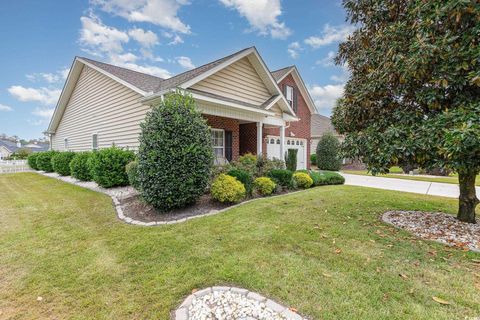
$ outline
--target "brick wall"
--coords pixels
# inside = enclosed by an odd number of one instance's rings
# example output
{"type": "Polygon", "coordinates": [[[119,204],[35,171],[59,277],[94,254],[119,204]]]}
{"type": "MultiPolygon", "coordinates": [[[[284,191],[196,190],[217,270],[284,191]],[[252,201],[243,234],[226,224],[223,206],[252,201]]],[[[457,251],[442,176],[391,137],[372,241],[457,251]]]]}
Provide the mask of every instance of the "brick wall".
{"type": "Polygon", "coordinates": [[[251,153],[256,154],[257,148],[257,124],[255,123],[249,123],[245,124],[240,124],[240,155],[242,155],[246,153],[251,153]]]}
{"type": "MultiPolygon", "coordinates": [[[[285,84],[290,86],[294,88],[297,92],[297,117],[301,119],[295,122],[291,122],[289,127],[285,131],[285,137],[291,137],[292,132],[296,138],[300,138],[307,139],[307,160],[307,167],[310,168],[310,154],[311,122],[311,114],[306,102],[302,95],[301,95],[293,78],[292,75],[288,75],[278,86],[282,89],[285,84]]],[[[280,133],[278,128],[273,128],[271,129],[264,129],[263,132],[264,137],[267,135],[272,135],[279,136],[280,133]]],[[[264,141],[264,150],[266,150],[266,145],[264,141]]]]}
{"type": "Polygon", "coordinates": [[[215,116],[209,115],[202,115],[207,121],[208,125],[212,128],[217,129],[223,129],[227,131],[232,131],[232,154],[234,160],[238,159],[240,151],[240,147],[239,138],[240,140],[239,131],[239,120],[235,119],[215,116]]]}

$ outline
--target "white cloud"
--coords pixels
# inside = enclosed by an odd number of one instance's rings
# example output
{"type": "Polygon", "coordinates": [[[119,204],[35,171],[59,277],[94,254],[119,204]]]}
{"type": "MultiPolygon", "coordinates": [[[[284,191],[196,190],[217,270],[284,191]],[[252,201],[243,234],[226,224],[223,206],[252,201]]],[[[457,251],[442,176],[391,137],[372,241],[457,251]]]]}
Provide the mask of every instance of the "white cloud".
{"type": "Polygon", "coordinates": [[[7,111],[5,112],[12,111],[13,111],[13,108],[9,106],[1,104],[0,105],[0,112],[3,111],[7,111]]]}
{"type": "Polygon", "coordinates": [[[144,47],[151,47],[156,45],[159,43],[157,35],[153,32],[149,30],[147,31],[142,30],[144,29],[139,28],[135,28],[128,31],[128,35],[139,43],[144,47]]]}
{"type": "Polygon", "coordinates": [[[32,88],[28,88],[21,86],[11,86],[8,90],[10,94],[14,96],[18,100],[23,102],[36,101],[46,105],[49,104],[55,104],[60,96],[61,90],[57,89],[51,89],[43,87],[38,89],[32,88]]]}
{"type": "Polygon", "coordinates": [[[40,108],[36,107],[32,113],[32,114],[40,117],[46,119],[50,119],[52,116],[54,112],[54,108],[40,108]]]}
{"type": "Polygon", "coordinates": [[[179,65],[186,69],[191,69],[195,68],[195,66],[192,62],[190,58],[185,56],[179,56],[181,57],[176,57],[176,60],[179,65]]]}
{"type": "Polygon", "coordinates": [[[284,39],[291,35],[291,30],[286,26],[284,22],[280,22],[278,19],[282,12],[280,0],[220,0],[221,3],[227,7],[237,10],[239,14],[247,19],[253,30],[257,31],[262,35],[269,35],[273,38],[284,39]]]}
{"type": "Polygon", "coordinates": [[[140,51],[143,57],[146,59],[156,62],[163,62],[164,60],[163,58],[155,55],[154,54],[150,49],[145,48],[141,48],[140,51]]]}
{"type": "Polygon", "coordinates": [[[294,42],[289,44],[287,51],[292,59],[297,59],[299,55],[299,52],[303,50],[299,42],[294,42]]]}
{"type": "Polygon", "coordinates": [[[104,25],[100,19],[91,13],[89,17],[84,16],[80,18],[82,24],[82,28],[80,31],[80,38],[79,40],[81,45],[86,47],[87,49],[100,54],[98,51],[102,53],[121,52],[123,51],[123,43],[129,42],[129,37],[127,33],[112,27],[104,25]]]}
{"type": "Polygon", "coordinates": [[[335,105],[336,100],[342,96],[344,91],[344,84],[338,84],[336,85],[331,85],[321,86],[315,85],[310,87],[309,91],[315,103],[317,110],[321,111],[321,110],[325,111],[330,112],[335,105]]]}
{"type": "Polygon", "coordinates": [[[28,74],[27,73],[26,78],[31,81],[44,81],[51,84],[64,80],[68,77],[69,68],[65,68],[61,70],[60,70],[55,73],[38,73],[28,74]]]}
{"type": "Polygon", "coordinates": [[[182,6],[189,4],[188,0],[112,0],[91,0],[91,3],[98,6],[104,11],[124,18],[131,22],[148,22],[168,29],[172,31],[187,34],[191,32],[189,26],[182,22],[178,16],[178,12],[182,6]]]}
{"type": "Polygon", "coordinates": [[[176,35],[174,36],[172,41],[167,44],[171,45],[175,45],[179,44],[184,43],[184,40],[178,35],[176,35]]]}
{"type": "Polygon", "coordinates": [[[334,66],[335,65],[334,60],[336,53],[333,51],[329,51],[326,57],[316,61],[316,64],[319,65],[326,67],[334,66]]]}
{"type": "Polygon", "coordinates": [[[328,24],[326,24],[321,35],[319,36],[312,36],[304,40],[305,43],[315,49],[324,46],[334,43],[338,42],[345,41],[350,34],[355,30],[355,27],[351,25],[347,25],[335,26],[333,27],[328,24]]]}

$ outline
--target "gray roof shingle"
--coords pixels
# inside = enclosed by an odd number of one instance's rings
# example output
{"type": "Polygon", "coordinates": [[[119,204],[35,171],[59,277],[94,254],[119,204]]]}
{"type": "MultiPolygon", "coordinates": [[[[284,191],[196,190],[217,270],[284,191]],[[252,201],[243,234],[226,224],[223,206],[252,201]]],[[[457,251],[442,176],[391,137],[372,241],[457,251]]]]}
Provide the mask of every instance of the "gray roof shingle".
{"type": "Polygon", "coordinates": [[[271,73],[274,79],[278,82],[279,78],[280,79],[291,70],[294,66],[290,66],[274,71],[271,72],[271,73]]]}
{"type": "Polygon", "coordinates": [[[312,138],[317,137],[321,137],[323,134],[328,133],[333,133],[334,135],[338,135],[335,130],[330,118],[319,114],[312,114],[311,119],[311,134],[312,138]]]}
{"type": "Polygon", "coordinates": [[[82,57],[80,58],[96,66],[117,77],[146,92],[154,92],[157,87],[165,80],[161,78],[151,75],[124,68],[82,57]]]}

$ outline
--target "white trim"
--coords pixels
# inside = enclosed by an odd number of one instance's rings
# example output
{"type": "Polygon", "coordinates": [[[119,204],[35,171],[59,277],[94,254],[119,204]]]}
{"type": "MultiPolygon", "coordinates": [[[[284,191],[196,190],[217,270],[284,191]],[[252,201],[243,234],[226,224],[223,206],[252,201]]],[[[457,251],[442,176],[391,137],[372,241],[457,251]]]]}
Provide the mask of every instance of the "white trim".
{"type": "Polygon", "coordinates": [[[197,93],[193,93],[189,92],[195,99],[208,102],[227,106],[235,108],[249,111],[266,115],[274,116],[275,114],[276,113],[272,112],[261,109],[245,106],[241,104],[236,103],[215,98],[206,96],[197,93]]]}
{"type": "Polygon", "coordinates": [[[268,110],[272,108],[281,98],[281,94],[279,95],[265,107],[265,110],[268,110]]]}
{"type": "MultiPolygon", "coordinates": [[[[222,150],[223,148],[222,157],[225,158],[225,148],[226,150],[225,141],[225,130],[223,129],[214,128],[210,128],[211,132],[222,132],[223,134],[223,143],[222,150]]],[[[214,150],[215,148],[219,149],[219,147],[212,146],[214,150]]]]}
{"type": "Polygon", "coordinates": [[[104,70],[82,59],[77,57],[76,59],[81,62],[85,65],[95,70],[96,71],[101,73],[120,83],[125,86],[134,91],[144,96],[148,93],[131,84],[123,80],[104,70]]]}
{"type": "Polygon", "coordinates": [[[262,155],[263,151],[263,123],[261,122],[257,122],[257,155],[262,155]]]}
{"type": "Polygon", "coordinates": [[[293,72],[293,77],[296,84],[299,89],[302,96],[306,102],[311,114],[316,113],[317,113],[317,109],[308,89],[305,84],[296,66],[292,66],[289,71],[284,74],[278,81],[277,79],[277,83],[279,83],[284,80],[287,76],[293,72]]]}
{"type": "Polygon", "coordinates": [[[294,67],[293,66],[288,69],[290,70],[286,72],[282,77],[277,80],[276,79],[277,83],[280,83],[282,81],[290,74],[294,67]]]}

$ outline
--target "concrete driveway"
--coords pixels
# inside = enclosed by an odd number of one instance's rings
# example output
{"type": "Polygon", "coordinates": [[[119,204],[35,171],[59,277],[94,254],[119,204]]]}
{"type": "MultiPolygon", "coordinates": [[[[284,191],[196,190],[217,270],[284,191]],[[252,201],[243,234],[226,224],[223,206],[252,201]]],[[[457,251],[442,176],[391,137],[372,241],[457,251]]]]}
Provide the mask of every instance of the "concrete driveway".
{"type": "MultiPolygon", "coordinates": [[[[350,185],[368,187],[390,190],[415,193],[429,195],[457,198],[459,197],[459,186],[455,184],[442,183],[421,181],[391,178],[368,176],[357,175],[341,173],[341,175],[345,177],[345,184],[350,185]]],[[[476,187],[477,195],[480,195],[480,187],[476,187]]]]}

